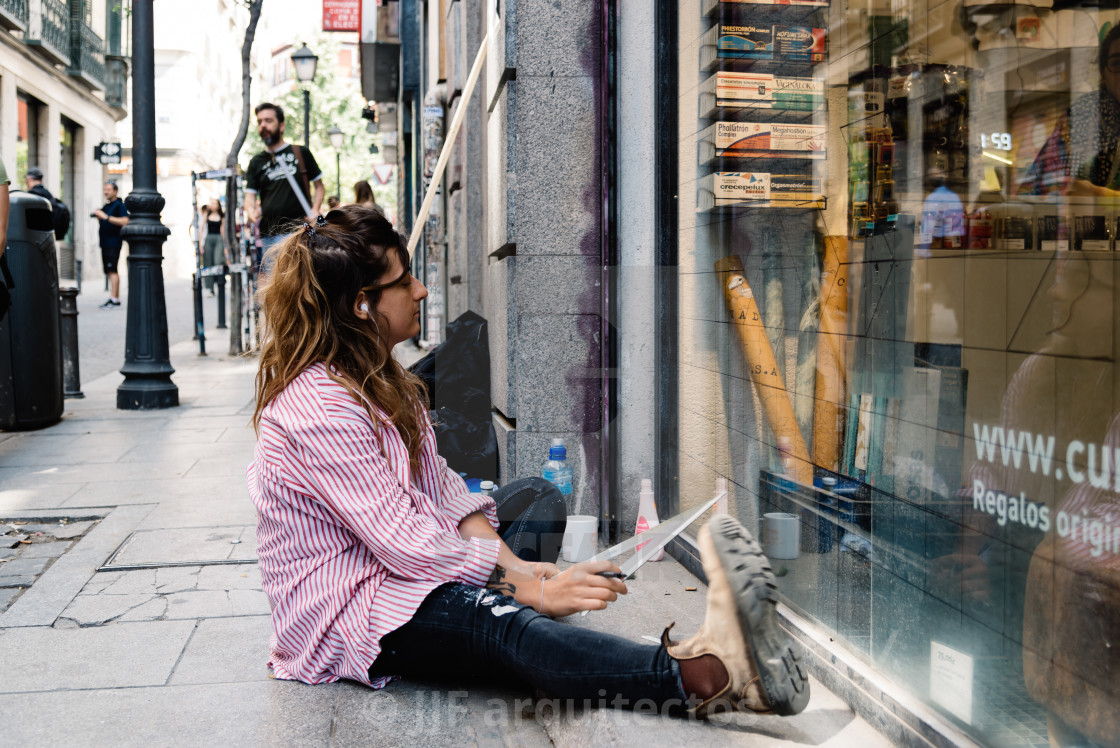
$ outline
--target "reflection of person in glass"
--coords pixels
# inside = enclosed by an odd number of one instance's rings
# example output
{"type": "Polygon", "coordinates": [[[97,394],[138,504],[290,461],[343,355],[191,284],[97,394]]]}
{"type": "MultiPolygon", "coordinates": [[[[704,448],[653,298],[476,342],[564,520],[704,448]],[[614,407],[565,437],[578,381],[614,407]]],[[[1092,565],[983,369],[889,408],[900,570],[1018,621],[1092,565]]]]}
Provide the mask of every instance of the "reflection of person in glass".
{"type": "Polygon", "coordinates": [[[945,171],[938,167],[932,167],[928,175],[930,184],[934,189],[925,199],[922,210],[922,235],[929,237],[929,249],[947,248],[960,248],[963,242],[964,232],[964,211],[962,203],[957,194],[948,188],[945,171]]]}
{"type": "Polygon", "coordinates": [[[1109,544],[1107,538],[1120,538],[1120,504],[1117,450],[1120,446],[1120,414],[1115,402],[1116,371],[1113,362],[1115,264],[1105,255],[1061,251],[1056,258],[1056,273],[1048,294],[1054,305],[1053,327],[1046,347],[1027,357],[1012,377],[1002,401],[999,427],[1005,444],[1012,439],[1022,453],[1017,457],[997,444],[987,458],[982,456],[969,469],[970,496],[960,552],[949,560],[959,577],[944,581],[958,586],[963,604],[1006,605],[1005,621],[1014,619],[1019,602],[1011,579],[1030,553],[1023,600],[1023,672],[1029,696],[1046,708],[1052,746],[1120,746],[1120,543],[1109,544]],[[987,569],[990,559],[1002,553],[1008,568],[1003,576],[987,569]],[[1037,521],[1027,529],[1026,510],[1037,521]],[[1040,453],[1053,455],[1049,462],[1037,458],[1040,453]]]}
{"type": "Polygon", "coordinates": [[[1026,195],[1061,192],[1070,194],[1103,197],[1120,197],[1120,24],[1112,27],[1101,42],[1098,49],[1098,65],[1100,80],[1097,90],[1082,96],[1061,116],[1019,183],[1018,193],[1026,195]]]}
{"type": "Polygon", "coordinates": [[[1097,90],[1080,98],[1070,109],[1069,143],[1071,167],[1069,194],[1108,197],[1120,196],[1120,103],[1120,24],[1110,30],[1102,41],[1098,53],[1100,84],[1097,90]]]}

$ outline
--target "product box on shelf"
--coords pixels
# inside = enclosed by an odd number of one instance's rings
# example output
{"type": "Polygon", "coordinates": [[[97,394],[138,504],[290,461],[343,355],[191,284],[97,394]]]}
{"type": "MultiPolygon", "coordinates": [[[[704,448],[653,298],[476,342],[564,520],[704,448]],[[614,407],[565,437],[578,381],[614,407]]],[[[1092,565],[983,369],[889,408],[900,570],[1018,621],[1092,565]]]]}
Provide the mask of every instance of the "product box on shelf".
{"type": "Polygon", "coordinates": [[[816,63],[824,61],[826,56],[827,33],[824,29],[811,26],[775,25],[760,23],[741,22],[732,24],[718,23],[705,33],[701,41],[700,52],[700,63],[703,70],[715,69],[722,60],[772,60],[790,62],[816,63]]]}
{"type": "Polygon", "coordinates": [[[1068,225],[1064,216],[1056,214],[1039,216],[1037,222],[1038,248],[1043,251],[1068,251],[1070,247],[1068,225]]]}
{"type": "Polygon", "coordinates": [[[709,117],[720,108],[750,108],[806,112],[821,109],[824,105],[824,81],[818,79],[798,77],[779,77],[771,74],[728,72],[721,71],[707,79],[700,87],[700,116],[709,117]]]}
{"type": "Polygon", "coordinates": [[[700,151],[701,163],[717,157],[803,158],[822,159],[825,155],[825,126],[782,123],[718,122],[700,133],[700,151]]]}
{"type": "Polygon", "coordinates": [[[811,63],[823,62],[826,58],[827,35],[825,29],[806,26],[796,26],[774,25],[773,30],[773,59],[787,61],[813,62],[811,63]]]}
{"type": "Polygon", "coordinates": [[[1074,215],[1074,249],[1082,251],[1111,251],[1111,241],[1108,231],[1106,215],[1074,215]]]}
{"type": "Polygon", "coordinates": [[[766,24],[729,24],[717,23],[702,37],[700,51],[702,69],[713,69],[721,59],[769,60],[773,58],[773,26],[766,24]]]}
{"type": "Polygon", "coordinates": [[[720,10],[729,8],[756,5],[800,6],[819,7],[828,7],[829,0],[703,0],[702,11],[705,16],[710,16],[718,14],[720,10]]]}
{"type": "Polygon", "coordinates": [[[793,175],[782,175],[753,172],[716,172],[701,179],[697,205],[699,212],[721,207],[736,206],[803,208],[816,208],[823,207],[821,180],[805,174],[793,175]]]}

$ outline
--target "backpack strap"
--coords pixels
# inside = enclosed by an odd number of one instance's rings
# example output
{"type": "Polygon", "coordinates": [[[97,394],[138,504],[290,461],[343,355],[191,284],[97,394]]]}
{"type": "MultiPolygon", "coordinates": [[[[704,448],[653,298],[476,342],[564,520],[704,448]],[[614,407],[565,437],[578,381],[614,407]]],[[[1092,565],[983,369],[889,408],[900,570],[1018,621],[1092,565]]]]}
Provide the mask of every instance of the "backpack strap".
{"type": "Polygon", "coordinates": [[[307,171],[301,150],[301,146],[293,143],[292,148],[295,155],[298,166],[298,175],[300,184],[309,202],[311,198],[311,193],[307,171]]]}

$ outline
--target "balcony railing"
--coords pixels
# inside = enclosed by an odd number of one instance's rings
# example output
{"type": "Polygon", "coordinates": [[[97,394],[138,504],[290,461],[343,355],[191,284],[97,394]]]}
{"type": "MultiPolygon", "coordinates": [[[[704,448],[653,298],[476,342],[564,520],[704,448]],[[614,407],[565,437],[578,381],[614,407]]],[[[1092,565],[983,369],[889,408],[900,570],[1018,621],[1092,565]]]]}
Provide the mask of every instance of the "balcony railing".
{"type": "Polygon", "coordinates": [[[37,49],[52,62],[70,66],[70,13],[66,4],[60,0],[32,0],[30,8],[28,25],[25,35],[25,43],[37,49]]]}
{"type": "Polygon", "coordinates": [[[104,90],[106,86],[106,78],[104,42],[88,24],[75,17],[71,22],[70,32],[71,54],[71,66],[67,72],[76,77],[89,87],[104,90]]]}
{"type": "Polygon", "coordinates": [[[0,27],[5,29],[23,31],[27,29],[29,11],[28,10],[28,0],[0,0],[0,27]]]}

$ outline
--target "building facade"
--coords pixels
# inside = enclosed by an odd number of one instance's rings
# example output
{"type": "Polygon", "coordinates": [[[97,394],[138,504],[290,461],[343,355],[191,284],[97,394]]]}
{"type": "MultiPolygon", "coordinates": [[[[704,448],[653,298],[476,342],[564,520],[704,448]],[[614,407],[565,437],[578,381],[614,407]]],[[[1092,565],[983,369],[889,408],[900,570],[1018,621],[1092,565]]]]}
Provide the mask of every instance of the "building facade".
{"type": "Polygon", "coordinates": [[[102,205],[103,166],[93,155],[98,143],[115,141],[115,125],[124,115],[123,72],[120,5],[115,3],[48,0],[15,0],[0,3],[0,136],[0,155],[12,181],[11,189],[25,189],[24,176],[29,167],[36,166],[44,173],[44,185],[70,208],[73,218],[69,234],[59,242],[61,276],[72,280],[76,274],[76,260],[82,260],[83,273],[101,276],[101,266],[96,223],[85,216],[102,205]]]}
{"type": "MultiPolygon", "coordinates": [[[[494,413],[505,481],[536,474],[552,437],[566,438],[578,485],[568,509],[601,517],[606,538],[634,526],[639,478],[653,477],[661,513],[674,515],[728,487],[727,509],[759,534],[780,576],[786,620],[813,655],[813,673],[901,744],[1116,745],[1120,716],[1120,454],[1118,450],[1120,226],[1120,10],[1077,2],[849,3],[842,0],[634,2],[399,2],[400,84],[397,106],[403,229],[418,207],[441,133],[461,106],[467,113],[417,265],[431,289],[427,334],[469,308],[489,319],[494,413]],[[461,91],[486,30],[495,30],[480,84],[468,101],[461,91]]],[[[695,543],[686,536],[673,553],[695,567],[695,543]]]]}

